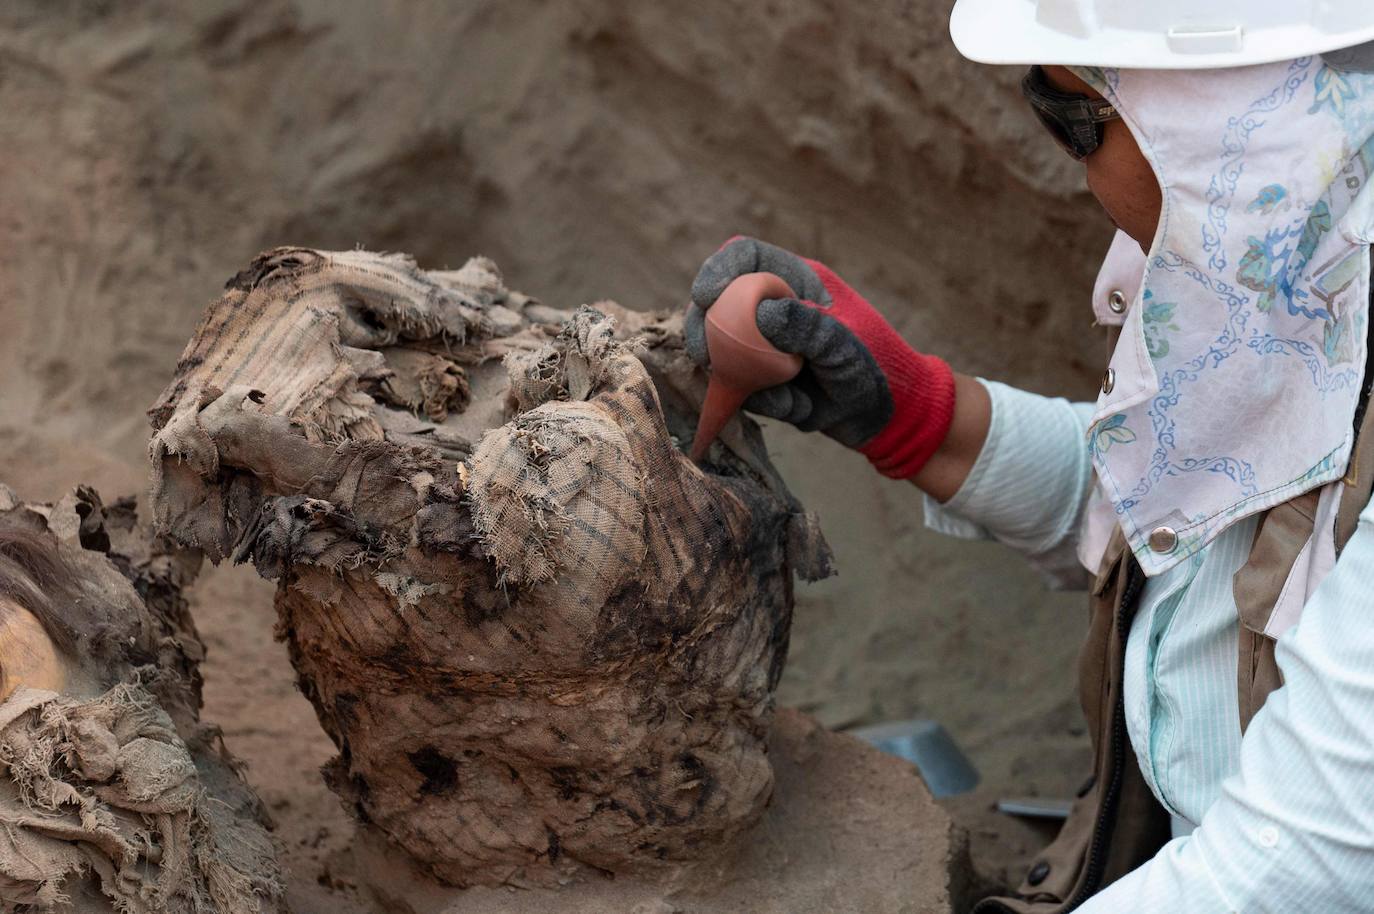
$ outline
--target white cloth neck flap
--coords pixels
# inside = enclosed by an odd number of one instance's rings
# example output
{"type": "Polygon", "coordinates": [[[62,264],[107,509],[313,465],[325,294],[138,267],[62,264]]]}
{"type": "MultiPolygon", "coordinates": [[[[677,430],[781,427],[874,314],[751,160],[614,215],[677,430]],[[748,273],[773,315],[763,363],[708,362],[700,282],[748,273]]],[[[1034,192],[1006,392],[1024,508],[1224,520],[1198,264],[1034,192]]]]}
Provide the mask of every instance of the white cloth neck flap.
{"type": "Polygon", "coordinates": [[[1374,75],[1336,71],[1317,58],[1215,71],[1075,70],[1117,106],[1160,180],[1164,205],[1139,292],[1130,306],[1088,437],[1101,498],[1109,503],[1145,573],[1157,575],[1193,555],[1235,521],[1341,477],[1346,470],[1366,352],[1370,272],[1367,247],[1374,232],[1374,192],[1366,189],[1374,169],[1374,75]]]}

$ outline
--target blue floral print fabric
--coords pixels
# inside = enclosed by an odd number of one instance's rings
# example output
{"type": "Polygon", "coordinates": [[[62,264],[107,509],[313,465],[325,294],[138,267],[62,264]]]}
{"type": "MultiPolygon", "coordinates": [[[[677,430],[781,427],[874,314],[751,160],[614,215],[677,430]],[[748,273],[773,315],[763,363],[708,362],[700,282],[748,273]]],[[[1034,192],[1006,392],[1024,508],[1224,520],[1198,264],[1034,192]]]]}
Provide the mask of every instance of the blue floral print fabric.
{"type": "Polygon", "coordinates": [[[1145,259],[1140,293],[1131,301],[1087,441],[1100,488],[1147,574],[1159,574],[1194,554],[1235,521],[1342,477],[1350,454],[1353,421],[1366,355],[1370,271],[1367,247],[1374,229],[1374,75],[1341,72],[1312,57],[1282,63],[1214,71],[1075,70],[1117,106],[1161,182],[1163,204],[1158,232],[1145,259]],[[1175,535],[1153,538],[1150,534],[1163,528],[1175,535]]]}

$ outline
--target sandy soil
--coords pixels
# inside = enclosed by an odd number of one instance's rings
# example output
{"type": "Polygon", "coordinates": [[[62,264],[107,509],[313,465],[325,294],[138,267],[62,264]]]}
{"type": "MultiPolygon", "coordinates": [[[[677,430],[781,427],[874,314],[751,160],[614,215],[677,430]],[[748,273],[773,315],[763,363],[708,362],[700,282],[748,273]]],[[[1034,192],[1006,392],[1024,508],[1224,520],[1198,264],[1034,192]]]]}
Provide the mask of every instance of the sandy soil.
{"type": "MultiPolygon", "coordinates": [[[[413,251],[427,267],[456,266],[478,251],[498,259],[512,285],[564,306],[608,296],[638,308],[680,303],[698,262],[728,235],[752,232],[825,259],[883,308],[909,339],[966,369],[1046,392],[1087,395],[1102,353],[1085,306],[1092,274],[1111,230],[1015,94],[1016,74],[958,61],[945,34],[949,0],[621,3],[610,0],[474,0],[369,4],[298,0],[103,3],[98,0],[19,0],[0,9],[0,200],[0,473],[27,497],[51,497],[81,479],[111,494],[145,487],[146,409],[164,383],[205,302],[260,249],[281,243],[413,251]]],[[[934,716],[946,724],[984,773],[984,787],[952,805],[971,829],[981,870],[1012,879],[1041,836],[987,811],[997,795],[1071,792],[1086,772],[1085,738],[1071,692],[1082,597],[1048,593],[1000,547],[947,542],[922,530],[918,493],[870,474],[862,460],[829,443],[775,428],[768,434],[789,481],[825,523],[842,575],[800,594],[791,660],[780,698],[838,727],[897,717],[934,716]]],[[[243,569],[211,572],[197,595],[198,620],[209,644],[206,717],[221,723],[278,820],[298,911],[346,910],[347,880],[328,864],[350,828],[315,772],[332,750],[294,686],[283,648],[271,640],[270,589],[243,569]]]]}

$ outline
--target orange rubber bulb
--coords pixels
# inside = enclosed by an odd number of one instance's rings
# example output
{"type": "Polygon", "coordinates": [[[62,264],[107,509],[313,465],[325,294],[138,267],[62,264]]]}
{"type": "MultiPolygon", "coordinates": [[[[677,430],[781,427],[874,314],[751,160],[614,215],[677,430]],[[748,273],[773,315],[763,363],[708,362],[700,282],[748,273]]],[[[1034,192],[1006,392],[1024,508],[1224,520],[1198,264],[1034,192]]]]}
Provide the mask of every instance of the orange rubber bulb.
{"type": "Polygon", "coordinates": [[[743,274],[731,282],[705,314],[705,337],[710,363],[710,377],[691,451],[691,460],[700,462],[722,429],[739,410],[747,398],[755,392],[788,382],[800,373],[803,363],[802,356],[783,352],[770,344],[757,327],[756,314],[759,303],[771,299],[795,298],[796,294],[784,280],[771,273],[743,274]]]}

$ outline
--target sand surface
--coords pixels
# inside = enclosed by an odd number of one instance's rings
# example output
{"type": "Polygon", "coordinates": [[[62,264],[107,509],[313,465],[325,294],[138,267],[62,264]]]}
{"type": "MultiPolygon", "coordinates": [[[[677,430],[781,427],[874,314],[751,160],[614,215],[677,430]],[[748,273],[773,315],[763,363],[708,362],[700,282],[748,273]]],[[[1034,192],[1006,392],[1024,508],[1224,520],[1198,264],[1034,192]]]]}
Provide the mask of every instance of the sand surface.
{"type": "MultiPolygon", "coordinates": [[[[98,3],[19,0],[0,9],[0,328],[0,472],[26,498],[51,498],[81,479],[111,494],[145,487],[146,409],[165,382],[203,307],[258,250],[280,243],[412,251],[426,267],[458,266],[473,252],[495,256],[513,285],[563,307],[607,296],[645,309],[681,303],[698,262],[733,232],[754,233],[826,260],[883,309],[909,340],[967,370],[1044,392],[1089,396],[1104,352],[1086,309],[1092,274],[1111,236],[1070,162],[1041,133],[1015,92],[1017,73],[961,62],[947,40],[948,0],[626,3],[609,0],[434,0],[369,4],[299,0],[98,3]]],[[[950,806],[971,829],[974,855],[985,874],[1014,879],[1041,835],[987,811],[997,795],[1069,794],[1088,765],[1071,668],[1083,620],[1081,595],[1050,594],[1000,546],[951,542],[923,531],[917,492],[869,473],[862,459],[828,442],[774,427],[769,438],[788,483],[822,516],[841,577],[799,592],[791,658],[780,698],[835,727],[916,715],[941,719],[984,772],[984,787],[950,806]]],[[[206,717],[219,722],[279,821],[298,910],[346,912],[351,877],[330,867],[350,828],[316,773],[333,750],[293,685],[283,646],[271,641],[270,587],[241,568],[208,573],[197,597],[198,620],[209,646],[206,717]]]]}

